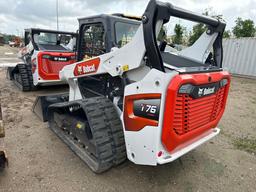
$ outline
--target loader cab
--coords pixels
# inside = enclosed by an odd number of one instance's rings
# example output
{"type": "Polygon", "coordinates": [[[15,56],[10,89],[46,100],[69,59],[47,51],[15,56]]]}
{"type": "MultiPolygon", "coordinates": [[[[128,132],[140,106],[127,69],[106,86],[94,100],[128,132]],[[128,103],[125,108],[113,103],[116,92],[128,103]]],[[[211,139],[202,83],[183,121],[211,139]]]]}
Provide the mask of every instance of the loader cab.
{"type": "Polygon", "coordinates": [[[127,16],[122,14],[114,14],[110,15],[106,14],[96,16],[83,18],[78,19],[79,23],[78,53],[77,54],[79,62],[84,59],[88,59],[111,51],[111,48],[115,47],[119,48],[123,46],[130,41],[135,34],[137,30],[141,23],[140,18],[131,16],[127,16]]]}

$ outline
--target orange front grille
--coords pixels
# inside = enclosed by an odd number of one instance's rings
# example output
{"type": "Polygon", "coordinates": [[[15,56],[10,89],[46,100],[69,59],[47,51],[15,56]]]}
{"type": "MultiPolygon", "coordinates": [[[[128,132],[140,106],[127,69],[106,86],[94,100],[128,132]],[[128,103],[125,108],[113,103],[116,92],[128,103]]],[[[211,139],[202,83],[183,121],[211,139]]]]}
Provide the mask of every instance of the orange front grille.
{"type": "Polygon", "coordinates": [[[182,135],[200,127],[216,119],[221,110],[224,106],[225,87],[221,87],[215,94],[195,99],[186,94],[178,94],[177,97],[174,111],[174,115],[173,128],[177,135],[182,135]]]}

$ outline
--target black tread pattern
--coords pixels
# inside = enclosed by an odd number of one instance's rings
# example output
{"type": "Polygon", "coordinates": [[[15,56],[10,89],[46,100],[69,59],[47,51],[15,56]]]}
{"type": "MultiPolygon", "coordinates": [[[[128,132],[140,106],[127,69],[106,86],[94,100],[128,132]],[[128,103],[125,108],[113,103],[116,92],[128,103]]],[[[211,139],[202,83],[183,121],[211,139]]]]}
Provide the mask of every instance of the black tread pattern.
{"type": "Polygon", "coordinates": [[[114,163],[115,165],[119,165],[120,164],[126,160],[126,149],[125,145],[124,134],[121,120],[120,119],[113,104],[109,99],[105,98],[103,100],[102,98],[100,102],[101,104],[101,108],[104,112],[107,119],[108,126],[109,126],[111,130],[112,140],[112,147],[114,155],[114,163]]]}
{"type": "Polygon", "coordinates": [[[94,136],[96,148],[99,152],[98,160],[103,166],[104,171],[113,166],[121,163],[126,160],[126,151],[123,131],[122,124],[114,106],[112,102],[108,99],[104,97],[96,97],[90,98],[85,100],[86,104],[87,117],[89,121],[90,126],[94,136]]]}
{"type": "Polygon", "coordinates": [[[18,73],[15,73],[14,76],[14,80],[16,85],[23,91],[30,91],[35,89],[35,86],[33,84],[33,80],[32,73],[30,65],[24,64],[18,64],[17,66],[18,70],[18,73]]]}
{"type": "Polygon", "coordinates": [[[94,172],[99,173],[103,172],[125,161],[126,159],[126,151],[123,130],[122,124],[114,106],[112,102],[108,99],[104,97],[92,97],[94,98],[85,99],[77,101],[67,102],[55,104],[50,106],[48,110],[49,114],[49,125],[52,130],[76,153],[94,172]],[[86,150],[82,148],[79,149],[77,144],[73,141],[70,141],[70,136],[64,135],[64,131],[60,132],[61,128],[56,128],[56,123],[54,126],[53,119],[53,115],[56,108],[56,111],[72,106],[73,105],[80,105],[83,109],[87,118],[93,137],[93,141],[96,151],[95,157],[91,157],[89,154],[85,154],[86,150]]]}
{"type": "Polygon", "coordinates": [[[96,160],[99,165],[98,168],[99,169],[95,172],[102,172],[106,170],[107,170],[113,166],[114,152],[113,154],[112,145],[111,130],[110,128],[107,124],[107,119],[102,108],[102,106],[100,106],[100,102],[101,98],[90,98],[83,101],[83,104],[84,102],[83,108],[86,113],[86,114],[90,127],[93,137],[96,150],[96,160]]]}

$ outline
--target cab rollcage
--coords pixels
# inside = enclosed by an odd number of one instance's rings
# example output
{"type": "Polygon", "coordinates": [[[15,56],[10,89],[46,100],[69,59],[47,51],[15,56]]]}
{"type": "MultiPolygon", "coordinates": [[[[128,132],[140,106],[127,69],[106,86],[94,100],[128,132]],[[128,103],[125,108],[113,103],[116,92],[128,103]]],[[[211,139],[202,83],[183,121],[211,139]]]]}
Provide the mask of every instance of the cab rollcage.
{"type": "Polygon", "coordinates": [[[171,16],[176,17],[187,20],[204,24],[208,26],[207,34],[210,35],[216,32],[219,33],[213,45],[213,56],[214,62],[216,67],[221,68],[222,66],[223,55],[222,38],[223,33],[225,29],[226,24],[223,22],[214,18],[198,14],[176,7],[169,3],[165,3],[154,0],[151,0],[148,5],[144,14],[142,17],[143,28],[144,40],[146,51],[147,60],[151,67],[164,72],[165,70],[163,62],[156,38],[156,31],[160,29],[156,29],[158,22],[162,22],[162,25],[169,22],[171,16]]]}

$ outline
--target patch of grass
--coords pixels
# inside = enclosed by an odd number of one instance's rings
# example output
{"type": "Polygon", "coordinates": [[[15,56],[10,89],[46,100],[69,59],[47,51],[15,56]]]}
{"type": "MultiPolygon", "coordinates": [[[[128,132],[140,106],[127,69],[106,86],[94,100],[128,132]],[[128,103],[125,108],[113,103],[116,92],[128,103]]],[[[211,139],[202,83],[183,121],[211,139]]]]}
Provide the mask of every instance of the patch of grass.
{"type": "Polygon", "coordinates": [[[217,177],[219,177],[223,175],[225,170],[225,166],[220,162],[215,161],[217,160],[211,159],[207,159],[207,161],[205,161],[204,166],[204,176],[208,178],[217,177]]]}
{"type": "Polygon", "coordinates": [[[221,129],[221,132],[220,133],[226,137],[230,139],[232,139],[232,136],[230,134],[226,133],[226,130],[225,129],[221,129]]]}
{"type": "Polygon", "coordinates": [[[235,139],[233,143],[236,148],[241,150],[246,151],[250,153],[252,153],[256,155],[256,138],[251,138],[245,137],[243,138],[239,138],[235,139]]]}
{"type": "Polygon", "coordinates": [[[252,103],[255,104],[256,104],[256,98],[252,98],[252,103]]]}
{"type": "Polygon", "coordinates": [[[185,181],[184,188],[184,192],[191,192],[196,191],[194,188],[193,184],[191,182],[187,181],[186,183],[185,181]]]}

